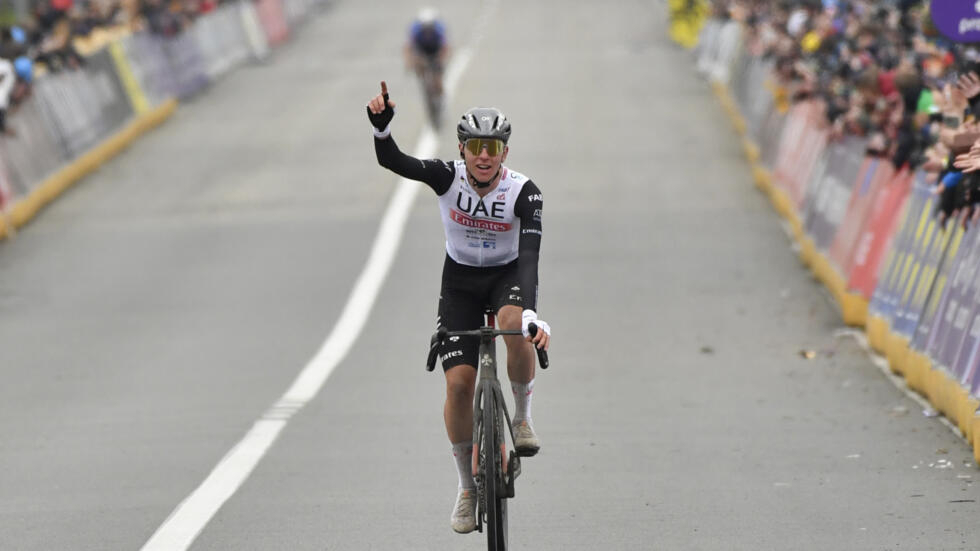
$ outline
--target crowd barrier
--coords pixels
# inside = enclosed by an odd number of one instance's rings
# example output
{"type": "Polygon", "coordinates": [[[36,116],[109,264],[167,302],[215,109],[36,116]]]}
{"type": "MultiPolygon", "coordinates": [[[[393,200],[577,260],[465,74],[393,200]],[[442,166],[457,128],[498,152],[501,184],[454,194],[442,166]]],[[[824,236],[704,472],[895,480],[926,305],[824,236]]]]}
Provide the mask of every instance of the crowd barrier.
{"type": "Polygon", "coordinates": [[[953,219],[942,225],[936,217],[938,199],[925,172],[893,167],[891,160],[868,154],[866,140],[854,137],[831,139],[822,104],[815,100],[789,102],[773,77],[772,61],[750,51],[743,41],[739,22],[714,20],[705,23],[696,56],[697,69],[708,77],[740,136],[758,188],[767,194],[775,210],[785,218],[799,247],[801,260],[828,289],[839,306],[844,323],[865,328],[870,347],[887,359],[889,368],[932,403],[936,410],[955,423],[974,450],[975,459],[980,462],[980,321],[980,229],[953,219]]]}
{"type": "Polygon", "coordinates": [[[227,4],[195,20],[184,32],[169,38],[142,32],[119,36],[86,56],[82,68],[41,75],[35,79],[31,93],[7,119],[13,135],[0,138],[0,238],[6,237],[67,188],[134,141],[139,135],[166,119],[175,109],[178,101],[190,98],[242,64],[266,59],[272,47],[285,41],[313,10],[330,0],[243,0],[227,4]]]}

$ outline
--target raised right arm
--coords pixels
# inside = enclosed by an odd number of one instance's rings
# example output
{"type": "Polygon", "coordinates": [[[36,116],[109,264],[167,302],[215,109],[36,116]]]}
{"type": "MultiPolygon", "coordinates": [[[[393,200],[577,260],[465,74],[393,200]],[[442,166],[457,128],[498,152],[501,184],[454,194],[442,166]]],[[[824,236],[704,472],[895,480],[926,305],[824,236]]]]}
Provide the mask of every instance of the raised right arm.
{"type": "Polygon", "coordinates": [[[433,189],[438,195],[442,195],[451,187],[455,173],[453,166],[440,160],[421,160],[406,154],[400,150],[391,135],[390,123],[393,117],[395,104],[389,99],[386,82],[381,81],[381,93],[373,98],[367,105],[368,118],[374,128],[376,157],[380,165],[403,177],[423,182],[433,189]]]}
{"type": "Polygon", "coordinates": [[[377,159],[380,165],[394,172],[400,176],[425,183],[439,195],[447,192],[453,181],[455,171],[452,165],[438,159],[424,160],[418,159],[404,153],[400,150],[392,137],[389,134],[386,138],[375,137],[375,148],[377,159]]]}

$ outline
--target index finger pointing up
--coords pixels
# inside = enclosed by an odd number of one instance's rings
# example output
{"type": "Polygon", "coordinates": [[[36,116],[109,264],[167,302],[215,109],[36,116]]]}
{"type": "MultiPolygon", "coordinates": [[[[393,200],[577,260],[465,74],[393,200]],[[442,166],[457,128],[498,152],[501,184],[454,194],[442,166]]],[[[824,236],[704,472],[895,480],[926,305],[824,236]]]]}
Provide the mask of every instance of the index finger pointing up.
{"type": "Polygon", "coordinates": [[[388,92],[387,87],[385,80],[380,82],[382,96],[387,100],[388,96],[388,92]]]}

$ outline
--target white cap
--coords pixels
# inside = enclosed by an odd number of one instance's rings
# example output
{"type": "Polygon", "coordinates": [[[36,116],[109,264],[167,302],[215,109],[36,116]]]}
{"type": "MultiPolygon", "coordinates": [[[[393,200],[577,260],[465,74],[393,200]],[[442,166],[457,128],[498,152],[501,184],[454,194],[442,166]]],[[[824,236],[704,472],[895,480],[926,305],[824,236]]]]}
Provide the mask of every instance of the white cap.
{"type": "Polygon", "coordinates": [[[425,24],[430,24],[435,22],[438,18],[438,12],[435,8],[429,7],[425,7],[420,10],[417,19],[420,23],[425,24]]]}

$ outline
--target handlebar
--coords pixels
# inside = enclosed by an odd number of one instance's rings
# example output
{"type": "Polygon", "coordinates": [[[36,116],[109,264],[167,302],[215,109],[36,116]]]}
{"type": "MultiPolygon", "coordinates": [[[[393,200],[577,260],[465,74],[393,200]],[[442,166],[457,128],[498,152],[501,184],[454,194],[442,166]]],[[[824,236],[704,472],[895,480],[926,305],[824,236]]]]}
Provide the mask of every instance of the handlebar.
{"type": "MultiPolygon", "coordinates": [[[[482,337],[485,335],[493,336],[504,335],[522,335],[522,330],[501,330],[488,327],[474,330],[454,331],[450,332],[444,327],[439,327],[430,340],[430,348],[428,354],[426,365],[426,371],[433,371],[435,366],[439,348],[446,338],[456,336],[471,336],[482,337]]],[[[549,358],[546,350],[535,348],[541,369],[547,369],[549,366],[549,358]]],[[[531,323],[528,328],[532,338],[537,334],[538,328],[535,324],[531,323]]]]}

